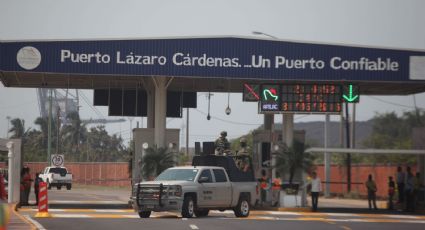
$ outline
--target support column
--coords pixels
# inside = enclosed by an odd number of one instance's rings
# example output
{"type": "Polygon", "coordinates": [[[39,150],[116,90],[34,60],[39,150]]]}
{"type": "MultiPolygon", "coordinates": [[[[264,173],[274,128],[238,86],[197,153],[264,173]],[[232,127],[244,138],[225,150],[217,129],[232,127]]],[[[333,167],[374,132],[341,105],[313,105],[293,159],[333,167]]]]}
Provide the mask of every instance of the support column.
{"type": "Polygon", "coordinates": [[[355,148],[356,147],[355,144],[356,138],[355,140],[355,135],[356,129],[355,131],[356,121],[356,103],[353,103],[352,106],[352,114],[351,125],[350,142],[350,146],[351,148],[355,148]]]}
{"type": "Polygon", "coordinates": [[[274,114],[264,114],[264,130],[271,130],[274,122],[274,114]]]}
{"type": "Polygon", "coordinates": [[[147,90],[147,128],[154,128],[155,126],[155,88],[151,86],[149,90],[147,90]]]}
{"type": "MultiPolygon", "coordinates": [[[[272,167],[271,166],[274,165],[273,144],[273,134],[274,114],[264,114],[264,130],[269,133],[270,151],[270,155],[271,153],[270,159],[270,167],[267,173],[273,181],[273,178],[274,180],[276,174],[276,170],[272,167]]],[[[273,205],[274,201],[272,190],[268,190],[266,197],[266,202],[271,202],[273,205]]],[[[261,155],[262,153],[260,151],[259,156],[260,154],[259,159],[261,159],[261,155]]],[[[265,151],[262,148],[261,151],[265,151]]],[[[261,142],[260,145],[261,147],[261,142]]]]}
{"type": "Polygon", "coordinates": [[[8,149],[8,179],[9,183],[8,188],[8,203],[16,203],[20,201],[20,172],[22,163],[21,160],[21,149],[22,141],[19,139],[15,139],[5,144],[8,149]]]}
{"type": "MultiPolygon", "coordinates": [[[[325,197],[330,197],[330,185],[329,183],[331,179],[330,180],[331,170],[331,154],[326,151],[324,154],[325,173],[325,197]]],[[[328,148],[329,130],[330,115],[326,113],[326,117],[324,131],[324,146],[325,150],[328,148]]]]}
{"type": "Polygon", "coordinates": [[[422,184],[425,184],[425,155],[418,155],[417,157],[418,167],[417,172],[418,170],[421,176],[421,179],[420,179],[422,182],[422,184]]]}
{"type": "Polygon", "coordinates": [[[165,141],[166,119],[166,110],[167,96],[166,98],[167,92],[167,88],[166,90],[167,82],[167,78],[163,77],[154,77],[153,80],[154,80],[155,88],[155,97],[154,102],[155,100],[154,106],[155,110],[154,133],[154,141],[156,146],[157,144],[157,147],[166,147],[165,141]]]}
{"type": "Polygon", "coordinates": [[[283,142],[289,147],[292,146],[294,138],[294,114],[283,114],[283,119],[282,138],[283,142]]]}

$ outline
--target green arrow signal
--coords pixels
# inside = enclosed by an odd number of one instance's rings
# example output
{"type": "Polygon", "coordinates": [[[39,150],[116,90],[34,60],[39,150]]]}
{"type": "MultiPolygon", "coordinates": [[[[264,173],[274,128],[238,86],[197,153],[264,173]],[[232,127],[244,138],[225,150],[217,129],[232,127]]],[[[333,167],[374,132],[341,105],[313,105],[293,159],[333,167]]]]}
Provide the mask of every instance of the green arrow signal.
{"type": "Polygon", "coordinates": [[[349,86],[349,96],[347,96],[344,94],[343,93],[343,98],[348,102],[352,102],[356,100],[359,96],[360,95],[353,95],[353,86],[351,83],[349,86]]]}

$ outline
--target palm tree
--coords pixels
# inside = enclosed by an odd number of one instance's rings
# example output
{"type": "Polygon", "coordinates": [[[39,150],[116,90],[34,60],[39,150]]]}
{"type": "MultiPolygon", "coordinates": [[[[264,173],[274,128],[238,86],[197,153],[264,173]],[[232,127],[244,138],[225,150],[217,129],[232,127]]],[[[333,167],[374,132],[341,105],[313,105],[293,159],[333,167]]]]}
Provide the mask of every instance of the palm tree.
{"type": "Polygon", "coordinates": [[[25,121],[22,119],[16,118],[10,121],[12,126],[8,131],[9,133],[13,133],[11,137],[12,138],[24,138],[30,129],[26,130],[25,129],[25,121]]]}
{"type": "Polygon", "coordinates": [[[77,151],[79,150],[80,140],[85,140],[85,136],[87,131],[85,125],[81,120],[79,116],[78,112],[72,112],[68,114],[67,115],[67,121],[71,124],[65,125],[62,129],[62,136],[64,140],[67,144],[71,146],[71,148],[76,150],[77,151]]]}
{"type": "Polygon", "coordinates": [[[154,148],[151,147],[146,150],[146,153],[142,159],[142,173],[144,178],[149,178],[158,176],[158,175],[166,169],[171,167],[174,165],[173,154],[169,152],[167,148],[157,148],[157,146],[152,147],[154,148]]]}
{"type": "Polygon", "coordinates": [[[43,145],[41,146],[45,147],[47,146],[48,132],[48,120],[47,118],[39,117],[34,121],[34,124],[38,125],[40,128],[42,135],[43,138],[42,143],[43,145]]]}
{"type": "Polygon", "coordinates": [[[276,155],[276,162],[274,166],[279,174],[283,176],[287,173],[289,173],[289,184],[292,184],[294,176],[297,170],[302,170],[307,171],[313,166],[313,162],[314,158],[312,155],[305,152],[305,144],[298,141],[294,141],[292,146],[288,147],[283,143],[279,143],[279,149],[276,155]]]}

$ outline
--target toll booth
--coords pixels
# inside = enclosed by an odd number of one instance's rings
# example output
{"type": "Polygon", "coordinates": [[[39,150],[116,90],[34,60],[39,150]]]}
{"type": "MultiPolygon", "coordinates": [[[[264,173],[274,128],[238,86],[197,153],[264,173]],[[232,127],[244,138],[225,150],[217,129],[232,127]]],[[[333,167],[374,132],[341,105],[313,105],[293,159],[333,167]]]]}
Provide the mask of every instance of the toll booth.
{"type": "MultiPolygon", "coordinates": [[[[269,130],[257,130],[253,135],[253,164],[255,172],[256,177],[258,178],[261,176],[261,172],[264,168],[266,171],[270,171],[272,167],[272,149],[273,145],[277,143],[282,142],[282,130],[274,130],[273,132],[269,130]]],[[[294,140],[304,143],[305,141],[305,130],[294,130],[294,140]]]]}
{"type": "MultiPolygon", "coordinates": [[[[140,173],[141,171],[141,167],[142,159],[144,155],[147,148],[154,146],[154,128],[135,128],[133,130],[134,148],[134,152],[132,156],[131,166],[132,168],[132,182],[139,182],[142,178],[140,173]]],[[[166,129],[165,134],[165,140],[167,144],[166,146],[170,149],[171,152],[178,153],[180,148],[179,144],[180,142],[179,138],[180,136],[180,129],[166,129]]]]}
{"type": "MultiPolygon", "coordinates": [[[[272,164],[273,146],[278,143],[282,142],[282,130],[276,130],[272,131],[270,130],[257,130],[253,135],[253,162],[254,174],[257,179],[261,178],[261,172],[263,169],[266,171],[269,178],[272,178],[272,164]]],[[[305,141],[305,130],[294,130],[294,140],[304,143],[305,141]]],[[[268,189],[266,196],[266,203],[273,203],[273,201],[277,199],[271,189],[268,189]]],[[[296,173],[294,180],[302,180],[302,173],[296,173]]]]}

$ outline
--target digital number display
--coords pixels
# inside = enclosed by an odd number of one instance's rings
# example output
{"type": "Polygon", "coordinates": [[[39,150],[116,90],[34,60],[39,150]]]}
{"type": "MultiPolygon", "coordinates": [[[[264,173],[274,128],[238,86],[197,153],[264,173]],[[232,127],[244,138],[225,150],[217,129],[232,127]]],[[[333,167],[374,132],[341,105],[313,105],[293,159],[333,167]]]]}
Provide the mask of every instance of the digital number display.
{"type": "Polygon", "coordinates": [[[282,85],[281,90],[281,112],[297,112],[320,113],[339,113],[341,110],[341,104],[342,100],[341,91],[341,85],[325,84],[294,84],[292,85],[282,85]]]}

